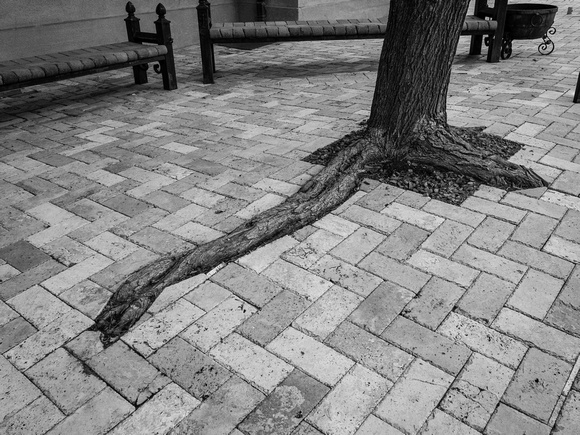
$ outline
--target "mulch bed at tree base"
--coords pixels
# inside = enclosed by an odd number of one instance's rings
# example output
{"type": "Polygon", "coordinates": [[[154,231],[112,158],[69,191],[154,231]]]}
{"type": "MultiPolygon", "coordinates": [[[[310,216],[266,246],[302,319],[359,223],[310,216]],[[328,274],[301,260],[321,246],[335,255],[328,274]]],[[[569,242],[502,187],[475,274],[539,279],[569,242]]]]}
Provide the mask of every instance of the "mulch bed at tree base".
{"type": "MultiPolygon", "coordinates": [[[[378,181],[418,193],[431,198],[455,205],[459,205],[476,191],[482,183],[474,178],[443,169],[436,169],[430,166],[420,165],[407,161],[403,161],[395,163],[378,161],[371,166],[367,167],[366,177],[378,181]]],[[[482,132],[485,127],[460,128],[462,137],[468,142],[471,136],[487,136],[484,152],[502,157],[507,160],[522,148],[521,144],[482,132]]],[[[362,134],[363,130],[353,133],[324,147],[317,150],[302,160],[314,164],[325,165],[343,148],[349,145],[356,136],[362,134]]],[[[506,185],[501,186],[491,186],[506,189],[506,185]]]]}

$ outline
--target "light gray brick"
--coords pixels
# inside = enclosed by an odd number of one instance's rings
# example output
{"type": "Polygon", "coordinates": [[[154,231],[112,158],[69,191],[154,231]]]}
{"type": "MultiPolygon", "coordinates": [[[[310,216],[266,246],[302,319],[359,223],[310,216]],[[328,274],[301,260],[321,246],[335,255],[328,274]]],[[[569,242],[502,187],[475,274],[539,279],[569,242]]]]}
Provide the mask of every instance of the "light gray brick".
{"type": "Polygon", "coordinates": [[[467,225],[451,220],[446,220],[425,240],[421,247],[422,248],[440,255],[444,257],[450,257],[463,243],[469,236],[473,232],[473,228],[467,225]]]}
{"type": "Polygon", "coordinates": [[[574,266],[571,262],[566,260],[519,243],[508,241],[500,250],[498,254],[502,256],[544,272],[561,279],[567,278],[574,266]]]}
{"type": "Polygon", "coordinates": [[[468,265],[472,267],[495,275],[512,283],[518,283],[521,279],[528,267],[506,259],[468,245],[464,245],[457,250],[451,259],[468,265]]]}
{"type": "Polygon", "coordinates": [[[534,270],[529,270],[510,298],[507,304],[508,306],[540,320],[544,318],[560,292],[564,283],[564,281],[534,270]]]}
{"type": "Polygon", "coordinates": [[[447,435],[476,435],[480,433],[442,411],[438,409],[435,409],[430,420],[429,418],[421,431],[421,435],[438,435],[444,433],[447,435]]]}
{"type": "Polygon", "coordinates": [[[474,192],[474,196],[496,202],[501,200],[504,196],[506,194],[505,190],[483,184],[474,192]]]}
{"type": "Polygon", "coordinates": [[[328,214],[323,217],[314,223],[313,224],[314,227],[321,228],[340,236],[344,238],[348,237],[361,227],[357,224],[349,221],[338,216],[332,214],[328,214]]]}
{"type": "Polygon", "coordinates": [[[8,435],[26,434],[33,435],[38,435],[46,433],[51,428],[65,417],[63,413],[45,396],[40,397],[19,411],[0,421],[0,433],[8,435]]]}
{"type": "Polygon", "coordinates": [[[244,322],[237,328],[237,332],[249,339],[263,346],[267,345],[271,341],[297,318],[308,307],[309,303],[306,299],[290,291],[283,290],[250,318],[244,322]]]}
{"type": "Polygon", "coordinates": [[[262,273],[283,287],[292,290],[311,301],[315,301],[333,285],[333,283],[299,267],[282,260],[277,260],[262,273]]]}
{"type": "Polygon", "coordinates": [[[562,258],[569,261],[577,264],[580,263],[580,244],[570,241],[555,235],[552,235],[544,247],[543,250],[549,253],[562,258]]]}
{"type": "Polygon", "coordinates": [[[511,240],[525,244],[537,249],[539,249],[543,246],[558,224],[558,221],[549,217],[533,213],[529,213],[516,229],[512,235],[511,240]]]}
{"type": "Polygon", "coordinates": [[[386,234],[391,234],[397,227],[401,225],[401,222],[393,218],[365,208],[356,205],[352,205],[341,214],[340,216],[346,219],[364,226],[369,227],[374,230],[386,234]]]}
{"type": "MultiPolygon", "coordinates": [[[[292,432],[292,435],[324,435],[320,431],[309,424],[305,421],[302,421],[298,426],[294,432],[292,432]]],[[[238,435],[240,434],[236,434],[234,435],[238,435]]]]}
{"type": "Polygon", "coordinates": [[[156,369],[143,358],[123,343],[119,341],[92,358],[87,362],[88,366],[93,370],[112,387],[132,403],[139,406],[171,381],[156,369]]]}
{"type": "Polygon", "coordinates": [[[185,295],[191,292],[207,280],[207,276],[204,274],[198,274],[194,276],[167,287],[162,292],[155,300],[151,306],[146,310],[150,313],[155,314],[164,309],[185,295]]]}
{"type": "Polygon", "coordinates": [[[479,275],[479,271],[424,250],[420,250],[411,256],[407,263],[430,274],[438,276],[449,281],[454,282],[464,287],[468,287],[475,279],[479,275]]]}
{"type": "Polygon", "coordinates": [[[258,307],[262,307],[264,305],[283,289],[280,286],[271,281],[264,276],[260,275],[253,271],[242,267],[236,264],[231,263],[211,277],[212,281],[228,289],[241,298],[249,302],[258,307]]]}
{"type": "Polygon", "coordinates": [[[292,328],[288,328],[268,345],[266,347],[267,350],[289,361],[296,367],[324,383],[331,386],[335,385],[354,364],[354,362],[329,347],[310,337],[292,328]]]}
{"type": "Polygon", "coordinates": [[[573,210],[568,210],[566,214],[558,226],[555,232],[556,235],[563,238],[573,242],[580,243],[580,238],[579,234],[580,228],[580,211],[571,209],[573,210]]]}
{"type": "Polygon", "coordinates": [[[243,219],[248,219],[285,201],[287,199],[282,196],[273,194],[268,192],[267,194],[251,203],[246,207],[236,213],[236,217],[237,216],[243,219]]]}
{"type": "Polygon", "coordinates": [[[167,386],[133,413],[130,417],[125,420],[112,431],[109,433],[112,435],[118,435],[130,433],[166,433],[198,406],[200,402],[177,385],[173,383],[167,386]]]}
{"type": "MultiPolygon", "coordinates": [[[[178,301],[170,305],[153,316],[132,329],[130,332],[123,336],[123,341],[135,349],[141,354],[147,357],[170,340],[177,335],[204,314],[203,310],[191,303],[183,299],[179,299],[178,301]]],[[[238,300],[240,306],[244,303],[238,300]]]]}
{"type": "Polygon", "coordinates": [[[375,373],[357,364],[339,382],[307,418],[309,422],[326,433],[341,434],[352,434],[386,394],[392,383],[375,373]]]}
{"type": "Polygon", "coordinates": [[[5,353],[5,355],[15,366],[21,370],[26,370],[37,362],[72,338],[79,334],[93,323],[91,320],[75,310],[71,310],[47,325],[45,327],[29,337],[17,346],[5,353]]]}
{"type": "Polygon", "coordinates": [[[307,332],[320,340],[324,340],[342,321],[348,317],[350,313],[358,307],[363,298],[353,293],[338,286],[333,286],[293,322],[293,327],[307,332]]]}
{"type": "MultiPolygon", "coordinates": [[[[336,215],[340,215],[352,206],[358,201],[363,198],[368,194],[362,190],[358,190],[348,199],[333,211],[332,213],[336,215]]],[[[381,205],[379,210],[375,211],[380,211],[385,205],[381,205]]],[[[369,206],[365,208],[370,208],[369,206]]]]}
{"type": "Polygon", "coordinates": [[[9,350],[20,344],[38,331],[21,316],[18,316],[0,327],[0,354],[4,353],[9,350]]]}
{"type": "Polygon", "coordinates": [[[431,365],[417,358],[411,365],[407,371],[397,382],[378,406],[375,412],[380,418],[401,429],[406,433],[417,433],[439,402],[451,384],[453,377],[431,365]]]}
{"type": "Polygon", "coordinates": [[[363,296],[367,296],[379,286],[383,281],[382,279],[357,267],[328,255],[326,255],[310,269],[310,271],[359,295],[363,296]]]}
{"type": "Polygon", "coordinates": [[[461,344],[456,343],[444,336],[428,329],[414,322],[403,317],[397,317],[380,337],[431,363],[445,371],[454,375],[458,374],[470,356],[471,352],[468,348],[461,344]]]}
{"type": "Polygon", "coordinates": [[[444,219],[438,216],[401,204],[395,202],[388,205],[381,213],[392,217],[398,220],[418,227],[431,232],[443,223],[444,219]]]}
{"type": "Polygon", "coordinates": [[[253,435],[270,433],[283,434],[289,434],[302,420],[306,416],[310,414],[312,410],[329,391],[328,387],[298,370],[294,370],[239,426],[245,433],[253,435]]]}
{"type": "Polygon", "coordinates": [[[0,421],[2,421],[8,416],[27,406],[38,398],[42,396],[41,392],[37,387],[3,357],[0,355],[0,421]]]}
{"type": "Polygon", "coordinates": [[[295,239],[289,236],[285,236],[255,250],[239,259],[238,262],[242,265],[254,270],[258,273],[260,273],[270,265],[285,252],[296,246],[299,242],[295,239]]]}
{"type": "Polygon", "coordinates": [[[194,304],[207,312],[210,311],[225,300],[229,298],[232,294],[230,291],[210,281],[206,281],[186,295],[185,294],[184,299],[194,304]]]}
{"type": "Polygon", "coordinates": [[[65,348],[82,361],[86,361],[104,350],[104,346],[100,339],[100,332],[87,330],[80,334],[72,340],[65,344],[65,348]]]}
{"type": "Polygon", "coordinates": [[[7,304],[0,300],[0,326],[2,326],[8,323],[12,320],[17,318],[20,317],[18,313],[8,306],[7,304]]]}
{"type": "Polygon", "coordinates": [[[438,332],[452,340],[456,343],[462,343],[471,349],[497,361],[513,369],[517,368],[528,348],[522,343],[470,319],[458,314],[452,312],[438,329],[438,332]]]}
{"type": "Polygon", "coordinates": [[[228,434],[265,398],[264,394],[244,381],[237,377],[233,377],[188,415],[170,432],[175,435],[207,435],[219,433],[228,434]]]}
{"type": "Polygon", "coordinates": [[[349,316],[349,320],[359,326],[377,335],[381,334],[385,329],[399,314],[413,297],[413,293],[395,284],[388,282],[384,282],[365,299],[353,313],[349,316]]]}
{"type": "Polygon", "coordinates": [[[514,290],[515,285],[487,273],[482,273],[478,278],[473,286],[469,288],[457,305],[458,309],[472,318],[487,324],[490,324],[500,311],[514,290]]]}
{"type": "Polygon", "coordinates": [[[100,379],[85,369],[83,364],[63,349],[60,348],[51,354],[31,368],[26,373],[65,414],[70,414],[105,388],[106,384],[100,379]]]}
{"type": "Polygon", "coordinates": [[[400,431],[372,414],[368,416],[368,417],[356,433],[356,435],[405,435],[400,431]]]}
{"type": "Polygon", "coordinates": [[[64,419],[51,430],[47,434],[54,435],[69,435],[73,433],[81,431],[83,434],[94,435],[106,433],[134,411],[134,407],[126,401],[114,391],[109,388],[105,388],[102,392],[86,403],[73,414],[64,419]]]}
{"type": "Polygon", "coordinates": [[[571,391],[566,400],[554,428],[554,433],[558,433],[564,435],[573,435],[580,432],[580,393],[576,391],[571,391]]]}
{"type": "Polygon", "coordinates": [[[548,423],[572,367],[568,364],[535,348],[531,348],[528,352],[515,374],[513,381],[506,390],[503,400],[506,404],[510,405],[519,410],[538,419],[544,423],[548,423]]]}
{"type": "Polygon", "coordinates": [[[488,216],[484,221],[471,235],[468,240],[468,243],[479,248],[495,253],[504,243],[510,236],[516,227],[512,224],[488,216]]]}
{"type": "Polygon", "coordinates": [[[356,204],[371,210],[379,212],[401,195],[405,191],[397,187],[382,183],[375,188],[360,199],[357,200],[356,204]]]}
{"type": "Polygon", "coordinates": [[[404,190],[402,194],[397,198],[396,202],[414,208],[421,209],[424,205],[430,201],[430,198],[419,193],[408,190],[404,190]]]}
{"type": "Polygon", "coordinates": [[[27,290],[8,300],[8,304],[10,305],[32,324],[37,328],[41,329],[71,310],[71,307],[66,304],[46,290],[39,286],[33,286],[27,290]]]}
{"type": "Polygon", "coordinates": [[[569,362],[573,362],[578,356],[580,352],[580,338],[572,336],[508,308],[504,308],[500,313],[492,325],[497,330],[509,335],[516,337],[520,340],[532,343],[539,348],[545,351],[556,355],[569,362]]]}
{"type": "Polygon", "coordinates": [[[373,252],[367,256],[364,260],[360,262],[358,266],[384,279],[400,285],[408,289],[414,293],[416,293],[426,284],[430,277],[429,275],[377,253],[373,252]]]}
{"type": "Polygon", "coordinates": [[[567,211],[566,207],[555,204],[545,201],[520,194],[516,192],[509,192],[501,201],[501,203],[528,210],[538,214],[550,217],[557,219],[561,219],[567,211]]]}
{"type": "Polygon", "coordinates": [[[550,427],[510,407],[501,403],[486,429],[486,434],[491,435],[546,435],[550,434],[550,427]]]}
{"type": "Polygon", "coordinates": [[[412,355],[390,344],[378,337],[347,321],[342,323],[326,341],[329,345],[354,360],[394,382],[398,379],[414,358],[412,355]]]}
{"type": "Polygon", "coordinates": [[[386,240],[377,247],[376,252],[386,256],[400,260],[407,259],[421,244],[429,235],[430,232],[404,222],[400,227],[395,230],[392,234],[388,236],[386,240]]]}
{"type": "Polygon", "coordinates": [[[240,375],[261,390],[269,393],[292,371],[293,367],[263,348],[251,342],[238,334],[233,333],[212,349],[209,354],[218,361],[240,375]]]}
{"type": "Polygon", "coordinates": [[[527,212],[519,209],[494,202],[482,198],[470,197],[463,202],[462,207],[481,213],[505,220],[512,223],[518,224],[525,216],[527,212]]]}
{"type": "Polygon", "coordinates": [[[204,400],[228,380],[231,376],[230,372],[214,360],[179,337],[176,337],[161,348],[149,358],[149,362],[155,366],[190,394],[200,400],[204,400]]]}
{"type": "Polygon", "coordinates": [[[356,264],[360,261],[376,248],[385,238],[385,236],[370,229],[366,228],[359,228],[336,247],[330,251],[330,254],[351,264],[356,264]]]}
{"type": "Polygon", "coordinates": [[[485,218],[485,214],[474,211],[461,207],[435,200],[432,200],[423,207],[424,211],[461,223],[473,227],[477,227],[485,218]]]}
{"type": "Polygon", "coordinates": [[[298,266],[308,269],[328,252],[342,241],[343,241],[343,237],[337,235],[326,230],[319,229],[308,237],[298,245],[289,250],[281,256],[281,258],[298,266]]]}
{"type": "Polygon", "coordinates": [[[59,295],[60,299],[81,312],[91,319],[95,319],[107,303],[111,296],[111,293],[107,290],[89,280],[85,280],[69,289],[59,295]]]}
{"type": "Polygon", "coordinates": [[[470,359],[452,385],[439,407],[459,420],[480,431],[484,429],[491,416],[513,376],[514,371],[478,353],[473,353],[470,359]]]}
{"type": "Polygon", "coordinates": [[[209,312],[202,316],[181,333],[180,336],[203,351],[207,352],[226,337],[253,314],[256,312],[256,308],[236,297],[232,296],[224,301],[209,312]]]}
{"type": "Polygon", "coordinates": [[[437,277],[433,277],[423,288],[417,296],[409,302],[402,312],[404,316],[430,329],[435,330],[453,308],[458,300],[464,294],[465,289],[455,284],[437,277]]]}

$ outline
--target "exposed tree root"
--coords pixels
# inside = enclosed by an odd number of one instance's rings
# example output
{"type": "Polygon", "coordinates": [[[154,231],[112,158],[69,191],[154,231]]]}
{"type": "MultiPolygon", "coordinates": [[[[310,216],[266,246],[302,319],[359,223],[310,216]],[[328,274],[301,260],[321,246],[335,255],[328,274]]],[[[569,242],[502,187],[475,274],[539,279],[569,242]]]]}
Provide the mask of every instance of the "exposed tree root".
{"type": "Polygon", "coordinates": [[[117,340],[135,324],[151,305],[164,288],[192,276],[209,271],[222,263],[231,261],[275,239],[291,233],[315,221],[339,206],[359,187],[366,164],[377,156],[377,150],[367,139],[358,139],[354,143],[334,158],[331,163],[285,202],[256,216],[227,235],[198,247],[178,257],[166,257],[131,274],[119,287],[96,319],[92,329],[102,331],[101,339],[106,346],[117,340]]]}
{"type": "Polygon", "coordinates": [[[410,141],[409,152],[407,159],[415,163],[428,165],[470,176],[486,184],[505,189],[519,188],[520,189],[547,186],[546,182],[534,172],[528,168],[508,161],[496,154],[490,154],[484,151],[486,147],[484,142],[492,140],[496,142],[502,139],[481,133],[477,134],[466,134],[467,130],[431,122],[420,124],[410,141]],[[469,143],[464,139],[468,135],[469,143]]]}
{"type": "MultiPolygon", "coordinates": [[[[351,142],[340,151],[324,169],[285,202],[256,216],[236,229],[230,234],[198,247],[178,257],[166,257],[131,274],[119,287],[97,318],[92,329],[100,331],[103,344],[109,345],[130,329],[148,309],[164,288],[192,276],[209,271],[220,264],[234,260],[275,239],[291,233],[317,220],[337,207],[352,195],[359,186],[367,165],[380,159],[391,158],[401,158],[401,148],[397,146],[397,153],[389,153],[385,144],[378,145],[380,135],[367,131],[366,135],[359,132],[341,139],[351,142]]],[[[405,158],[415,162],[444,168],[475,177],[490,184],[524,188],[544,186],[545,182],[532,171],[519,165],[512,164],[497,156],[485,155],[478,151],[477,140],[488,140],[484,135],[469,137],[476,143],[472,145],[464,140],[460,130],[432,122],[422,124],[407,142],[405,158]]]]}

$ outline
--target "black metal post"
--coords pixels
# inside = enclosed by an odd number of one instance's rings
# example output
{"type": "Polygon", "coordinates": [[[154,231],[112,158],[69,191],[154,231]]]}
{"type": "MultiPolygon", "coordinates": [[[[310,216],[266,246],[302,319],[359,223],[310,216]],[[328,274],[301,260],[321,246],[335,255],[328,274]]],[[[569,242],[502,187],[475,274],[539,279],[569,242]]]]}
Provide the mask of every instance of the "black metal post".
{"type": "MultiPolygon", "coordinates": [[[[124,19],[126,25],[128,40],[130,42],[136,42],[136,36],[140,31],[140,26],[139,21],[141,20],[134,15],[136,10],[134,5],[129,1],[126,5],[125,9],[128,14],[128,17],[124,19]]],[[[134,79],[136,84],[144,84],[148,82],[147,75],[147,64],[143,65],[139,65],[133,66],[133,71],[134,79]]]]}
{"type": "Polygon", "coordinates": [[[266,11],[265,0],[257,0],[257,21],[266,21],[266,11]]]}
{"type": "Polygon", "coordinates": [[[213,74],[215,70],[213,52],[213,44],[210,39],[211,17],[210,3],[206,0],[200,0],[197,8],[200,44],[203,78],[203,84],[210,84],[214,83],[213,74]]]}
{"type": "Polygon", "coordinates": [[[165,18],[166,12],[166,8],[160,3],[156,6],[156,11],[158,18],[154,23],[156,28],[157,40],[158,44],[166,46],[168,51],[165,56],[165,60],[159,62],[160,64],[164,89],[169,90],[177,89],[177,84],[174,57],[172,44],[173,40],[171,36],[170,21],[165,18]]]}

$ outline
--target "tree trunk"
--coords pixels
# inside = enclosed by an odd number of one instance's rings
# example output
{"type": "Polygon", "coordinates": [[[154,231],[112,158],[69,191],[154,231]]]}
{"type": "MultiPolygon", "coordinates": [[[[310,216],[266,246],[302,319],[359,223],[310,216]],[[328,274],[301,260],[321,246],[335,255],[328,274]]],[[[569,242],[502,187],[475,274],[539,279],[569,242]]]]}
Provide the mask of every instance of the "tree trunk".
{"type": "Polygon", "coordinates": [[[97,318],[93,329],[101,331],[103,343],[109,344],[117,339],[138,321],[165,287],[199,273],[204,273],[221,264],[235,259],[283,235],[289,234],[321,217],[340,205],[356,190],[364,174],[366,165],[381,160],[407,160],[469,175],[491,185],[524,188],[542,186],[545,182],[530,170],[485,153],[482,149],[488,137],[448,126],[446,116],[446,98],[453,61],[463,21],[467,11],[469,0],[391,0],[387,31],[381,55],[375,92],[367,129],[342,138],[343,149],[330,164],[284,203],[258,215],[229,234],[177,257],[166,257],[131,274],[120,286],[97,318]]]}

